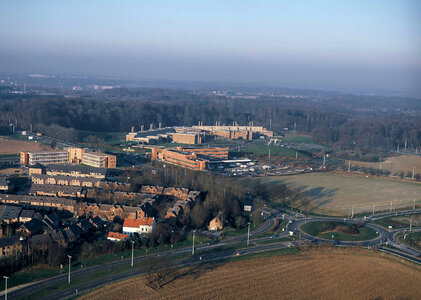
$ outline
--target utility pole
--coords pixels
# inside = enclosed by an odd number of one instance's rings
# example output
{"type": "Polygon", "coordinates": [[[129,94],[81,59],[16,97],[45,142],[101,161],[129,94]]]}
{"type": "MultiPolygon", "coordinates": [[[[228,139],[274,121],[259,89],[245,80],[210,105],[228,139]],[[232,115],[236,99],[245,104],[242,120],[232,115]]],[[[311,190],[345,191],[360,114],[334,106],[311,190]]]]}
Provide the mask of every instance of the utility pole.
{"type": "Polygon", "coordinates": [[[414,180],[415,176],[415,167],[413,167],[412,174],[412,180],[414,180]]]}
{"type": "Polygon", "coordinates": [[[195,249],[195,243],[194,245],[195,241],[195,234],[196,230],[193,230],[193,234],[192,249],[192,255],[194,255],[195,249]]]}
{"type": "Polygon", "coordinates": [[[71,260],[72,256],[68,255],[69,261],[69,268],[68,279],[68,283],[72,282],[71,281],[71,260]]]}
{"type": "Polygon", "coordinates": [[[134,265],[134,247],[135,241],[131,241],[132,245],[132,252],[131,263],[131,267],[135,266],[134,265]]]}
{"type": "Polygon", "coordinates": [[[270,160],[271,153],[270,152],[270,146],[268,146],[268,159],[270,160]]]}
{"type": "Polygon", "coordinates": [[[3,277],[5,280],[5,300],[7,300],[7,289],[8,285],[7,287],[7,281],[9,278],[10,277],[4,276],[3,277]]]}
{"type": "Polygon", "coordinates": [[[393,201],[391,201],[390,206],[390,212],[392,212],[393,206],[393,201]]]}
{"type": "Polygon", "coordinates": [[[250,222],[248,222],[248,227],[247,242],[247,246],[249,246],[250,232],[250,222]]]}
{"type": "Polygon", "coordinates": [[[416,204],[416,199],[414,199],[413,204],[413,209],[415,212],[416,204]]]}
{"type": "Polygon", "coordinates": [[[323,155],[323,170],[325,167],[326,159],[326,155],[323,155]]]}
{"type": "Polygon", "coordinates": [[[348,168],[348,173],[350,173],[351,169],[351,162],[349,159],[348,168]]]}
{"type": "Polygon", "coordinates": [[[354,206],[352,206],[351,218],[353,218],[354,214],[354,206]]]}
{"type": "Polygon", "coordinates": [[[410,228],[409,230],[411,233],[412,229],[412,217],[410,220],[410,228]]]}
{"type": "Polygon", "coordinates": [[[372,213],[374,216],[375,212],[375,204],[373,202],[373,211],[372,213]]]}

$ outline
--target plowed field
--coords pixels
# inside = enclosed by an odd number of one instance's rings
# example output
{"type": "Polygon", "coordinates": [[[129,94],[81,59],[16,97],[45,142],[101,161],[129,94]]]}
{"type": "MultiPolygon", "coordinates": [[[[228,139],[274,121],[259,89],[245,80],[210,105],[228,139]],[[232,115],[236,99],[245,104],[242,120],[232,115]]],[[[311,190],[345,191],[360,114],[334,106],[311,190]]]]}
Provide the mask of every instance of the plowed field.
{"type": "Polygon", "coordinates": [[[166,284],[158,290],[148,287],[146,277],[137,277],[121,282],[109,285],[82,297],[87,300],[136,299],[421,299],[421,271],[415,267],[375,254],[368,254],[364,249],[356,252],[331,250],[334,251],[312,252],[291,256],[273,257],[239,261],[223,264],[191,275],[183,276],[166,284]]]}
{"type": "Polygon", "coordinates": [[[17,154],[22,151],[42,151],[51,149],[49,147],[39,143],[22,141],[15,140],[3,137],[0,136],[0,155],[13,154],[17,154]]]}

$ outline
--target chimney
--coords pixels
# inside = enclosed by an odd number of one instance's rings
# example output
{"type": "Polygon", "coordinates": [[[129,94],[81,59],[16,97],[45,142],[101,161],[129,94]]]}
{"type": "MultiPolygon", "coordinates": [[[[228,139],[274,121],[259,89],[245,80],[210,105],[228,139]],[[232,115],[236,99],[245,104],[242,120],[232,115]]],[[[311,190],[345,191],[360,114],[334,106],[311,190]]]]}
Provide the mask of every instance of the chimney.
{"type": "Polygon", "coordinates": [[[144,125],[140,125],[140,131],[144,131],[144,125]]]}
{"type": "Polygon", "coordinates": [[[150,124],[150,130],[154,129],[153,128],[153,124],[150,124]]]}
{"type": "Polygon", "coordinates": [[[162,125],[161,121],[159,124],[159,129],[161,129],[162,125]]]}

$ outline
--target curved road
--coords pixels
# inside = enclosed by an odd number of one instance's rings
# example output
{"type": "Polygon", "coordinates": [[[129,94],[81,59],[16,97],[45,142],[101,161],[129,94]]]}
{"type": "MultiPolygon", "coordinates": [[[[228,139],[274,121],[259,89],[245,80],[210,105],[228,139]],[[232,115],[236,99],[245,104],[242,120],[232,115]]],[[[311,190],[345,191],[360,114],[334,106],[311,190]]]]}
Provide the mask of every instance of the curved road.
{"type": "MultiPolygon", "coordinates": [[[[289,247],[294,247],[302,243],[333,242],[329,240],[309,235],[300,229],[303,224],[314,221],[336,221],[348,223],[361,223],[377,231],[378,236],[372,240],[358,241],[340,241],[341,246],[361,246],[366,247],[379,246],[379,250],[390,253],[415,262],[421,263],[419,257],[421,252],[405,245],[395,238],[396,234],[408,229],[387,230],[380,226],[369,222],[385,217],[415,213],[421,213],[421,209],[377,214],[363,219],[347,219],[335,217],[319,217],[313,216],[305,217],[299,214],[269,208],[265,208],[264,212],[265,222],[261,227],[250,232],[250,237],[269,231],[276,220],[271,216],[282,217],[288,222],[285,231],[277,237],[287,237],[291,231],[293,235],[300,237],[300,241],[278,242],[257,246],[255,242],[271,240],[272,236],[264,237],[250,240],[251,246],[237,250],[232,249],[224,250],[224,246],[230,247],[244,244],[247,238],[247,234],[230,237],[214,243],[209,243],[196,246],[197,254],[188,258],[183,258],[175,261],[173,266],[185,266],[195,264],[202,264],[210,261],[224,259],[240,255],[267,251],[289,247]],[[381,247],[385,242],[399,250],[381,247]]],[[[144,270],[135,268],[129,270],[84,283],[79,284],[74,287],[50,294],[46,299],[62,299],[75,295],[76,288],[79,292],[89,291],[100,286],[138,275],[144,274],[144,270]]],[[[58,276],[32,283],[12,288],[8,291],[8,299],[16,299],[36,292],[58,284],[67,282],[67,272],[58,276]]],[[[120,267],[130,265],[130,258],[100,265],[72,271],[71,276],[73,280],[100,272],[108,272],[120,267]]],[[[133,262],[138,263],[151,257],[169,257],[192,252],[191,246],[158,253],[135,257],[133,262]]],[[[0,299],[5,299],[2,291],[0,299]]],[[[412,231],[421,230],[417,228],[412,231]]]]}

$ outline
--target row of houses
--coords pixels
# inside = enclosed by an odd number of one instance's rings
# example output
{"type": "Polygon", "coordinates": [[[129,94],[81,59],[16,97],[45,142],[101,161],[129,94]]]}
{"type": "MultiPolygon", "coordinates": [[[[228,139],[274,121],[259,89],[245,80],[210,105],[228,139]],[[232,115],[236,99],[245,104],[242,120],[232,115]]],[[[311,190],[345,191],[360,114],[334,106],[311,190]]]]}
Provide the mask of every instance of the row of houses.
{"type": "Polygon", "coordinates": [[[76,220],[72,223],[64,226],[60,226],[58,217],[54,214],[48,214],[43,217],[34,219],[21,225],[16,231],[16,235],[8,238],[0,238],[0,257],[7,256],[20,253],[24,251],[29,254],[35,250],[47,250],[51,244],[57,244],[63,247],[67,247],[71,244],[79,242],[81,237],[89,236],[91,230],[98,230],[104,228],[104,223],[99,217],[87,219],[76,220]]]}
{"type": "Polygon", "coordinates": [[[25,209],[19,206],[9,205],[0,205],[0,223],[10,224],[19,222],[24,223],[29,221],[33,219],[38,214],[33,210],[29,209],[25,209]]]}
{"type": "Polygon", "coordinates": [[[77,198],[85,198],[86,194],[85,188],[81,186],[64,185],[50,184],[44,185],[46,184],[32,184],[28,193],[29,195],[40,196],[60,197],[77,198]]]}
{"type": "Polygon", "coordinates": [[[14,195],[10,194],[2,195],[0,193],[0,203],[7,204],[12,204],[20,206],[24,208],[31,208],[41,210],[52,210],[67,211],[71,213],[75,213],[76,204],[77,204],[76,200],[58,197],[41,196],[23,195],[14,195]]]}
{"type": "Polygon", "coordinates": [[[200,191],[191,191],[188,189],[183,188],[167,187],[166,188],[158,186],[143,185],[141,188],[141,193],[150,194],[160,195],[173,196],[176,198],[181,199],[186,199],[191,198],[189,199],[197,200],[196,199],[200,193],[200,191]]]}
{"type": "Polygon", "coordinates": [[[107,168],[99,168],[90,166],[80,165],[57,164],[53,164],[43,165],[37,164],[39,165],[29,166],[29,175],[40,174],[44,174],[52,176],[68,176],[77,177],[92,178],[105,179],[109,174],[107,168]]]}
{"type": "Polygon", "coordinates": [[[145,203],[139,206],[132,206],[112,204],[108,204],[88,203],[84,202],[77,205],[76,216],[80,216],[84,215],[92,217],[98,217],[109,220],[109,221],[113,221],[115,217],[120,217],[121,219],[130,218],[136,219],[137,218],[145,217],[150,209],[150,203],[145,203]]]}

